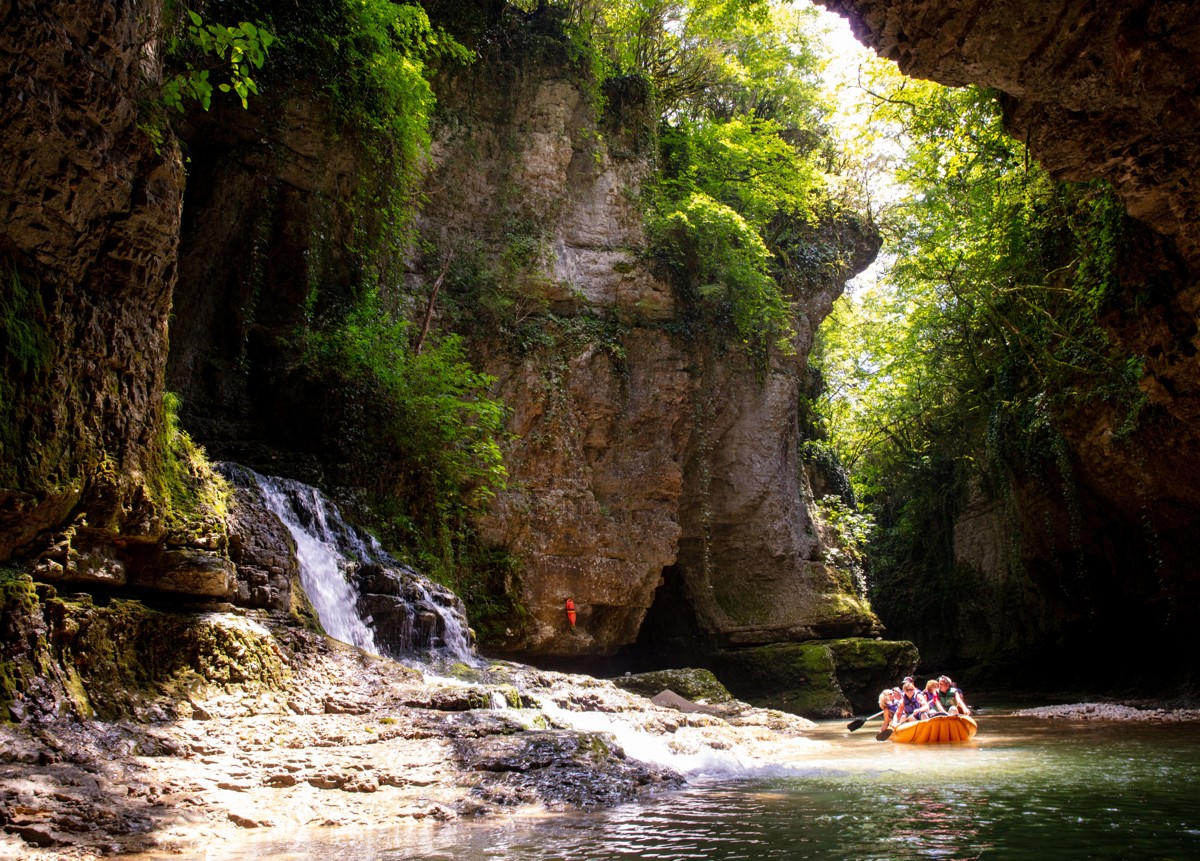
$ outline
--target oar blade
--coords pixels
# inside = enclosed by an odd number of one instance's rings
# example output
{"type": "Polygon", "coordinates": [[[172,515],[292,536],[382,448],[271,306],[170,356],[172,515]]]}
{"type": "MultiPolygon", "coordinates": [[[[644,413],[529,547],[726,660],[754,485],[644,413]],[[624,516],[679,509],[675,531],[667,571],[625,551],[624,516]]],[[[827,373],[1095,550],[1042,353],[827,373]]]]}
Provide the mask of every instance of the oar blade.
{"type": "Polygon", "coordinates": [[[876,734],[876,739],[879,741],[886,741],[892,735],[893,730],[890,728],[882,730],[876,734]]]}
{"type": "Polygon", "coordinates": [[[852,732],[860,728],[865,724],[866,720],[865,718],[862,718],[851,721],[847,726],[848,730],[852,732]]]}

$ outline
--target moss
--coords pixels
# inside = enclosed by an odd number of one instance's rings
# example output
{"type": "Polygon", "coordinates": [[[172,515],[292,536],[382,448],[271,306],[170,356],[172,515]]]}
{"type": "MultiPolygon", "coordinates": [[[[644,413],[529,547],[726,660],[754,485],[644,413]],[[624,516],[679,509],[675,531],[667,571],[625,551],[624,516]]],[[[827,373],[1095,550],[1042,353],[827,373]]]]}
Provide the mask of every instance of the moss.
{"type": "Polygon", "coordinates": [[[460,662],[456,662],[450,667],[449,672],[450,677],[463,681],[475,683],[482,681],[483,675],[480,670],[467,664],[460,662]]]}
{"type": "Polygon", "coordinates": [[[779,644],[721,653],[713,658],[717,675],[737,697],[758,706],[774,708],[810,717],[837,717],[850,709],[838,684],[834,659],[827,645],[821,642],[779,644]]]}
{"type": "MultiPolygon", "coordinates": [[[[46,329],[46,315],[39,287],[13,265],[1,265],[0,270],[0,486],[15,487],[28,486],[28,476],[23,476],[17,469],[28,470],[25,456],[27,449],[37,447],[37,440],[25,439],[21,429],[30,398],[37,398],[45,391],[44,378],[53,361],[53,344],[46,329]]],[[[42,464],[48,462],[46,457],[34,457],[31,463],[42,464]]]]}
{"type": "Polygon", "coordinates": [[[516,687],[512,685],[502,685],[495,689],[503,695],[508,706],[515,709],[522,708],[524,704],[520,693],[516,687]]]}
{"type": "Polygon", "coordinates": [[[585,736],[582,740],[586,750],[592,759],[599,761],[608,759],[611,754],[611,750],[607,741],[601,734],[591,733],[585,736]]]}
{"type": "Polygon", "coordinates": [[[712,660],[717,674],[735,695],[755,705],[776,708],[809,717],[836,717],[870,707],[881,687],[892,685],[915,668],[918,658],[916,647],[906,641],[889,641],[866,638],[846,638],[837,640],[778,644],[717,654],[712,660]]]}
{"type": "Polygon", "coordinates": [[[613,679],[614,684],[623,689],[651,698],[665,689],[670,690],[692,701],[704,701],[710,703],[723,703],[732,700],[732,695],[710,670],[701,668],[686,668],[682,669],[665,670],[618,677],[613,679]]]}
{"type": "Polygon", "coordinates": [[[37,621],[38,598],[32,579],[25,573],[13,567],[0,567],[0,643],[3,647],[0,657],[0,720],[10,720],[10,707],[38,672],[33,660],[37,648],[31,649],[30,638],[37,642],[37,621]]]}
{"type": "Polygon", "coordinates": [[[734,577],[718,577],[713,579],[713,597],[719,607],[726,615],[733,626],[749,626],[767,623],[777,611],[777,599],[766,591],[747,588],[744,582],[734,577]]]}
{"type": "Polygon", "coordinates": [[[227,543],[227,523],[232,497],[232,488],[226,479],[215,471],[206,454],[179,425],[178,414],[181,405],[178,397],[170,392],[164,394],[162,430],[157,445],[157,462],[150,482],[151,496],[162,509],[165,525],[181,543],[189,543],[196,538],[216,535],[220,549],[227,543]]]}
{"type": "Polygon", "coordinates": [[[290,675],[271,636],[239,617],[162,613],[135,601],[115,600],[98,607],[88,596],[66,601],[45,585],[35,587],[28,575],[0,568],[0,638],[0,704],[7,716],[16,700],[33,697],[39,710],[109,719],[132,714],[156,700],[167,706],[210,686],[237,686],[250,690],[278,690],[285,686],[290,675]]]}

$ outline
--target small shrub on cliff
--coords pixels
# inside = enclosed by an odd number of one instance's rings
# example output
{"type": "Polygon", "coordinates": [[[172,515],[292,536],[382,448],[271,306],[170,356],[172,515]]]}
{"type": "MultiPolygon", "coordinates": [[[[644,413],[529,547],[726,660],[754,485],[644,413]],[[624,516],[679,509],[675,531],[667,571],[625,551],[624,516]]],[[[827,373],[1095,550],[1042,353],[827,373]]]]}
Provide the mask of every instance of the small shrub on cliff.
{"type": "Polygon", "coordinates": [[[443,549],[461,528],[467,513],[481,508],[506,482],[506,473],[497,439],[504,430],[504,405],[486,394],[493,380],[471,368],[458,337],[450,335],[428,341],[419,353],[414,348],[411,324],[384,307],[378,294],[370,291],[338,324],[306,333],[303,361],[309,375],[320,379],[341,393],[347,418],[341,429],[342,454],[352,465],[353,476],[387,512],[393,539],[443,549]]]}

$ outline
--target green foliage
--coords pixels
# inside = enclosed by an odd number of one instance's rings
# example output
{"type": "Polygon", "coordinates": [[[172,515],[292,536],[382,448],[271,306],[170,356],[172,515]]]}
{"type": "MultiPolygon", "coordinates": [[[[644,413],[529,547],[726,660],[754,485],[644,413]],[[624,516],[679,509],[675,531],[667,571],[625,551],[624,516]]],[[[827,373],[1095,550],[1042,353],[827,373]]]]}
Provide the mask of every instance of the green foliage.
{"type": "Polygon", "coordinates": [[[244,108],[248,107],[248,95],[258,93],[257,83],[250,77],[252,69],[261,69],[275,37],[270,31],[246,20],[235,26],[205,22],[198,12],[188,9],[181,31],[171,34],[167,44],[167,52],[184,68],[164,81],[160,98],[164,106],[183,113],[187,101],[197,101],[205,111],[209,110],[214,89],[211,76],[216,71],[225,79],[217,82],[216,89],[224,93],[235,93],[244,108]]]}
{"type": "Polygon", "coordinates": [[[788,223],[808,223],[824,184],[813,145],[821,137],[816,58],[811,46],[810,15],[781,4],[711,0],[638,0],[613,6],[606,20],[612,66],[619,73],[641,75],[650,82],[661,111],[659,177],[647,186],[648,224],[653,253],[672,270],[686,303],[705,320],[707,330],[730,334],[762,372],[772,347],[788,350],[792,333],[788,300],[781,282],[777,242],[788,223]]]}
{"type": "Polygon", "coordinates": [[[354,253],[361,279],[374,284],[392,280],[409,240],[412,214],[418,201],[416,189],[426,165],[430,142],[429,121],[436,101],[429,81],[438,69],[470,62],[474,55],[432,22],[421,5],[387,0],[314,0],[300,4],[287,0],[228,0],[221,5],[227,15],[264,21],[280,39],[260,80],[261,86],[325,96],[342,131],[353,135],[363,157],[360,164],[361,178],[350,206],[355,215],[354,253]]]}
{"type": "Polygon", "coordinates": [[[226,479],[214,471],[205,453],[180,426],[178,415],[182,403],[176,394],[167,391],[164,395],[163,424],[158,446],[160,455],[156,473],[151,479],[154,496],[162,508],[165,525],[177,538],[184,539],[191,536],[225,533],[232,491],[226,479]]]}
{"type": "Polygon", "coordinates": [[[1104,184],[1056,184],[1003,129],[993,95],[975,88],[954,90],[897,78],[874,81],[876,131],[906,145],[897,176],[896,199],[885,219],[886,253],[894,262],[886,278],[854,297],[841,300],[821,330],[814,358],[830,384],[823,408],[841,458],[879,525],[872,547],[872,602],[885,618],[913,617],[933,629],[953,630],[960,600],[978,586],[954,561],[953,524],[971,488],[1002,495],[1012,473],[1030,476],[1062,487],[1069,510],[1074,492],[1070,455],[1059,428],[1065,416],[1086,405],[1108,402],[1118,425],[1135,423],[1145,396],[1136,388],[1142,360],[1116,351],[1100,322],[1120,287],[1118,274],[1125,247],[1123,207],[1104,184]]]}
{"type": "Polygon", "coordinates": [[[774,340],[785,343],[791,331],[787,306],[775,282],[768,273],[769,252],[759,233],[736,211],[700,192],[695,192],[676,205],[665,207],[648,227],[659,254],[679,275],[698,300],[708,306],[717,321],[729,321],[741,344],[761,362],[765,362],[768,345],[774,340]]]}
{"type": "Polygon", "coordinates": [[[504,427],[505,407],[486,393],[494,380],[471,369],[458,336],[449,335],[427,343],[419,354],[412,348],[411,324],[384,306],[377,292],[369,292],[340,322],[323,331],[308,331],[303,361],[310,375],[320,377],[343,393],[363,423],[343,429],[353,448],[346,454],[355,460],[358,480],[367,487],[391,521],[392,538],[399,544],[422,544],[444,558],[470,513],[480,510],[505,483],[506,475],[498,442],[504,427]]]}
{"type": "Polygon", "coordinates": [[[435,566],[432,570],[443,575],[440,579],[452,588],[463,600],[479,645],[485,647],[502,645],[529,622],[529,612],[520,601],[521,589],[521,560],[508,549],[486,547],[473,534],[468,539],[457,544],[453,570],[448,572],[440,566],[435,566]]]}
{"type": "Polygon", "coordinates": [[[824,561],[835,568],[850,573],[855,591],[861,596],[866,598],[867,586],[865,571],[867,548],[875,528],[874,516],[834,495],[825,495],[815,502],[822,521],[830,527],[836,539],[835,543],[826,549],[824,561]]]}

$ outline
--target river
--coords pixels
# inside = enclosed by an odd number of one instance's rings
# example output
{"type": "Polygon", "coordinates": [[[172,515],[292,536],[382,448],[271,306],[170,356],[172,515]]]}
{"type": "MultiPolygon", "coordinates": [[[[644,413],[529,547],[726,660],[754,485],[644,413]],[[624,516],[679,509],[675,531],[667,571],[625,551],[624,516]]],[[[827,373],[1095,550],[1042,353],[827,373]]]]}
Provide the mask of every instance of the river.
{"type": "Polygon", "coordinates": [[[650,859],[660,861],[759,859],[819,859],[823,861],[1025,859],[1143,859],[1181,861],[1200,858],[1200,724],[1084,723],[1023,718],[999,711],[981,715],[979,736],[969,744],[922,747],[876,742],[871,725],[850,734],[844,722],[823,723],[804,759],[749,774],[694,776],[687,788],[640,803],[592,813],[568,813],[532,818],[373,828],[358,833],[352,842],[328,842],[312,831],[246,845],[232,854],[209,853],[209,861],[247,857],[323,861],[440,861],[475,859],[515,861],[650,859]]]}

